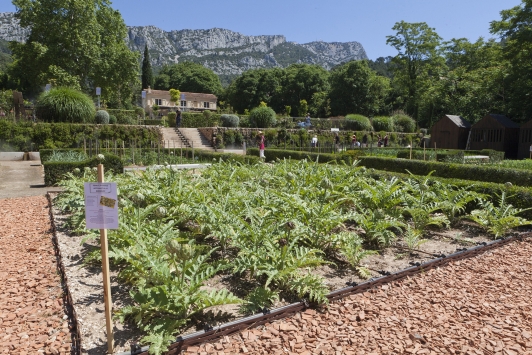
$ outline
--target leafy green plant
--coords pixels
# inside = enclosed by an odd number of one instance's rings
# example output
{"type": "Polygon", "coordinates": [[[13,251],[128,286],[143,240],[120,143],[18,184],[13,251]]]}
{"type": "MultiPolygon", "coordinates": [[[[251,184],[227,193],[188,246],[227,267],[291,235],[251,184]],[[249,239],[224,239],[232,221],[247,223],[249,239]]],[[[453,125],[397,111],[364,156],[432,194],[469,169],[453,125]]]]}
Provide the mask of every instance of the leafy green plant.
{"type": "Polygon", "coordinates": [[[239,125],[239,118],[237,115],[227,114],[222,114],[220,117],[221,122],[223,127],[238,127],[239,125]]]}
{"type": "Polygon", "coordinates": [[[276,122],[276,115],[274,111],[269,107],[257,107],[250,112],[249,119],[253,127],[262,128],[266,128],[274,126],[276,122]]]}
{"type": "MultiPolygon", "coordinates": [[[[345,118],[345,123],[346,129],[361,131],[371,131],[374,129],[373,128],[370,121],[366,116],[355,114],[348,114],[345,118]]],[[[360,139],[362,138],[361,136],[360,139]]]]}
{"type": "Polygon", "coordinates": [[[413,228],[409,226],[408,225],[403,235],[403,239],[406,245],[410,252],[412,252],[416,249],[417,249],[423,244],[427,242],[427,240],[422,238],[423,234],[423,231],[418,229],[413,228]]]}
{"type": "Polygon", "coordinates": [[[392,132],[395,130],[394,123],[392,117],[384,116],[378,116],[373,118],[372,123],[375,130],[376,131],[392,132]]]}
{"type": "Polygon", "coordinates": [[[416,122],[409,116],[405,114],[396,114],[391,117],[392,120],[396,131],[407,133],[412,133],[416,131],[416,122]]]}
{"type": "Polygon", "coordinates": [[[379,253],[376,251],[368,250],[364,250],[362,245],[364,240],[357,235],[353,233],[342,233],[341,237],[340,250],[341,255],[343,255],[351,267],[355,268],[361,277],[367,278],[371,275],[369,270],[365,267],[361,265],[361,261],[368,256],[373,255],[379,253]]]}
{"type": "Polygon", "coordinates": [[[512,229],[520,226],[532,224],[532,222],[516,215],[530,209],[531,208],[522,209],[513,207],[512,205],[507,203],[506,191],[503,191],[499,196],[498,206],[495,206],[492,201],[486,200],[481,200],[479,204],[480,208],[471,212],[469,218],[479,224],[496,238],[502,237],[512,229]]]}
{"type": "Polygon", "coordinates": [[[82,123],[90,123],[94,121],[95,110],[94,105],[90,97],[81,92],[68,88],[63,88],[54,88],[48,91],[43,92],[39,97],[36,104],[36,114],[39,119],[45,122],[59,122],[82,123]]]}
{"type": "Polygon", "coordinates": [[[110,122],[110,116],[107,111],[103,110],[99,110],[96,112],[95,119],[95,123],[100,124],[109,124],[110,122]]]}

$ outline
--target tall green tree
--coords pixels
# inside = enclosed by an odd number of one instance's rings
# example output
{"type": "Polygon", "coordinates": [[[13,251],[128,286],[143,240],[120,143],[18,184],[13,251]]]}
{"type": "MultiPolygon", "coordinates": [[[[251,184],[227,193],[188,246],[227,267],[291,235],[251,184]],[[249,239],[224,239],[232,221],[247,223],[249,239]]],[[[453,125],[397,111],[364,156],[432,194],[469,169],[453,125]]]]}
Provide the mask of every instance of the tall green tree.
{"type": "Polygon", "coordinates": [[[277,112],[282,112],[287,105],[292,106],[292,112],[298,112],[301,100],[305,100],[312,105],[312,98],[315,93],[329,90],[329,72],[319,65],[301,64],[293,64],[284,69],[284,75],[281,83],[281,87],[278,94],[272,101],[272,107],[277,112]]]}
{"type": "MultiPolygon", "coordinates": [[[[279,68],[265,69],[260,69],[248,70],[234,80],[226,90],[225,98],[234,109],[238,112],[242,112],[246,109],[250,110],[255,107],[259,106],[260,102],[264,102],[271,107],[276,97],[280,92],[282,79],[284,75],[284,70],[279,68]]],[[[278,103],[274,109],[278,112],[282,112],[278,110],[278,103]]]]}
{"type": "Polygon", "coordinates": [[[223,91],[219,77],[210,69],[203,66],[203,65],[191,62],[180,63],[164,66],[156,77],[154,87],[155,89],[164,90],[168,90],[171,88],[179,88],[180,91],[185,92],[208,93],[218,95],[223,91]]]}
{"type": "Polygon", "coordinates": [[[404,108],[416,121],[420,121],[419,111],[420,97],[424,91],[423,87],[426,81],[432,76],[438,76],[438,66],[443,64],[442,59],[439,55],[439,47],[441,43],[441,38],[435,31],[424,22],[418,23],[409,23],[402,21],[396,23],[392,29],[397,33],[394,35],[387,36],[387,44],[391,45],[398,51],[398,55],[394,57],[393,62],[394,81],[395,87],[401,90],[399,95],[403,97],[404,108]]]}
{"type": "Polygon", "coordinates": [[[504,55],[509,64],[508,69],[508,74],[505,78],[507,90],[506,105],[506,113],[516,121],[524,121],[532,118],[532,4],[532,0],[522,0],[521,4],[510,9],[501,11],[501,20],[491,22],[490,31],[494,34],[499,35],[503,43],[504,49],[504,55]]]}
{"type": "Polygon", "coordinates": [[[385,77],[377,75],[374,71],[369,68],[367,61],[351,61],[333,69],[330,74],[330,90],[329,94],[331,114],[334,116],[339,115],[345,115],[351,113],[362,114],[368,116],[383,113],[386,109],[386,104],[387,98],[390,92],[390,80],[385,77]]]}
{"type": "Polygon", "coordinates": [[[475,42],[471,43],[467,39],[461,38],[444,43],[443,52],[446,63],[446,70],[442,70],[439,77],[433,77],[431,85],[426,88],[421,95],[420,106],[420,116],[434,123],[444,114],[457,114],[474,123],[479,120],[487,113],[504,113],[505,107],[505,94],[506,90],[504,78],[507,74],[507,63],[503,56],[501,45],[493,40],[485,41],[481,38],[475,42]]]}
{"type": "Polygon", "coordinates": [[[153,87],[153,73],[150,61],[150,58],[147,43],[145,46],[143,59],[142,66],[142,87],[143,89],[147,89],[149,87],[153,87]]]}
{"type": "Polygon", "coordinates": [[[96,86],[102,87],[102,99],[118,106],[130,103],[133,92],[138,82],[138,55],[128,49],[124,39],[127,35],[127,29],[119,12],[111,8],[109,0],[12,0],[17,9],[16,17],[20,20],[21,27],[29,27],[30,35],[25,43],[10,43],[14,61],[10,71],[12,75],[17,81],[20,88],[30,95],[38,93],[45,84],[50,82],[59,85],[79,87],[92,95],[96,86]]]}

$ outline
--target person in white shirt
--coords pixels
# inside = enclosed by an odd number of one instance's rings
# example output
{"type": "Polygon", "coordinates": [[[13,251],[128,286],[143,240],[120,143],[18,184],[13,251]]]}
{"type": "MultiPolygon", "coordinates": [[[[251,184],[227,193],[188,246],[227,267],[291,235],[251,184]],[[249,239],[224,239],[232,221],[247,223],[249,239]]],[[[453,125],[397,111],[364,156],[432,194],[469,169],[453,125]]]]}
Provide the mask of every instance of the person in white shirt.
{"type": "Polygon", "coordinates": [[[318,139],[316,135],[312,138],[311,142],[311,146],[314,148],[317,147],[318,139]]]}

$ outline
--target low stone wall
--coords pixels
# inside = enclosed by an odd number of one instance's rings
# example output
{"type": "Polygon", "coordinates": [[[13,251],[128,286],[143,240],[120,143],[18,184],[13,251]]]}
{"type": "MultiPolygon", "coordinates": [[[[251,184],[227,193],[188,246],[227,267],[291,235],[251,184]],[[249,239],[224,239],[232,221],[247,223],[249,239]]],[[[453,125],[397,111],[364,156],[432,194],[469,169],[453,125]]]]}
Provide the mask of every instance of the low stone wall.
{"type": "Polygon", "coordinates": [[[23,152],[0,152],[0,161],[20,161],[27,160],[34,161],[32,160],[39,161],[40,161],[40,156],[39,152],[31,152],[27,153],[23,152]]]}

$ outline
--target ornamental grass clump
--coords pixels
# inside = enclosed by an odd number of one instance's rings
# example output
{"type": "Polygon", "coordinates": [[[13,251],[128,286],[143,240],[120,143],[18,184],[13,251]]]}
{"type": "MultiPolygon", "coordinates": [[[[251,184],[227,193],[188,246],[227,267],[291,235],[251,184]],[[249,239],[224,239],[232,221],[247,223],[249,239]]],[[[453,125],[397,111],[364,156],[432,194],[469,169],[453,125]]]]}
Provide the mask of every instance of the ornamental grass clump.
{"type": "Polygon", "coordinates": [[[45,122],[59,122],[82,123],[93,123],[95,116],[95,106],[90,97],[81,92],[68,88],[58,87],[42,93],[37,100],[36,109],[36,114],[39,119],[45,122]]]}

